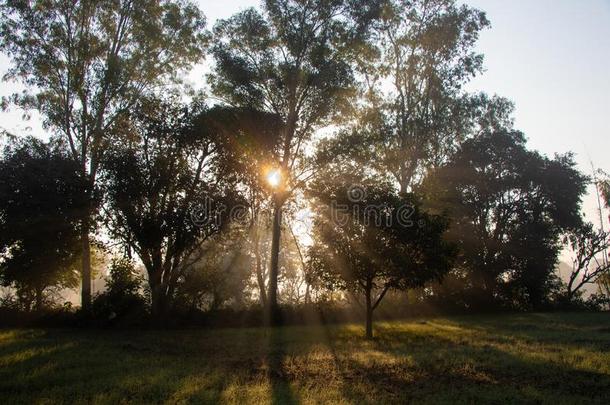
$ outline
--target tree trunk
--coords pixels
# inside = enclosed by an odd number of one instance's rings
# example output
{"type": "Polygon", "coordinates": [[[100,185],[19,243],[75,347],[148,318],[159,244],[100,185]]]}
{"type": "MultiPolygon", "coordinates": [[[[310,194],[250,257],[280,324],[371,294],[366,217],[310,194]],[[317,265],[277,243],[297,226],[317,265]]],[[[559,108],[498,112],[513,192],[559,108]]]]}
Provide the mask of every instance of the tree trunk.
{"type": "Polygon", "coordinates": [[[372,324],[373,320],[373,314],[372,291],[372,282],[369,280],[367,280],[365,288],[366,302],[366,339],[373,339],[373,328],[372,324]]]}
{"type": "Polygon", "coordinates": [[[260,238],[259,229],[256,229],[254,239],[255,237],[254,243],[256,274],[261,304],[265,311],[267,307],[267,297],[265,281],[263,276],[261,255],[260,250],[260,238]]]}
{"type": "Polygon", "coordinates": [[[42,310],[43,304],[43,289],[39,287],[36,287],[35,292],[36,296],[35,297],[35,309],[38,313],[42,310]]]}
{"type": "Polygon", "coordinates": [[[91,286],[91,268],[90,245],[90,241],[89,232],[90,228],[89,224],[90,219],[89,217],[90,211],[88,208],[85,214],[86,215],[82,220],[81,225],[82,262],[81,265],[81,308],[84,312],[88,312],[90,310],[92,297],[91,286]]]}
{"type": "Polygon", "coordinates": [[[158,320],[162,318],[165,312],[165,301],[164,286],[162,282],[161,277],[162,272],[160,271],[149,272],[149,284],[151,295],[151,314],[154,319],[158,320]]]}
{"type": "Polygon", "coordinates": [[[256,265],[256,269],[257,283],[259,288],[259,292],[261,303],[263,308],[267,308],[267,296],[265,283],[261,269],[262,265],[260,261],[260,254],[257,254],[256,261],[257,261],[256,265]]]}
{"type": "Polygon", "coordinates": [[[274,214],[272,234],[272,240],[270,264],[269,279],[269,284],[267,316],[267,323],[271,325],[275,325],[279,323],[279,311],[277,297],[278,279],[279,254],[281,230],[282,208],[282,203],[276,200],[274,210],[274,214]]]}
{"type": "Polygon", "coordinates": [[[310,284],[306,279],[306,287],[304,300],[306,305],[310,303],[311,302],[310,291],[310,284]]]}

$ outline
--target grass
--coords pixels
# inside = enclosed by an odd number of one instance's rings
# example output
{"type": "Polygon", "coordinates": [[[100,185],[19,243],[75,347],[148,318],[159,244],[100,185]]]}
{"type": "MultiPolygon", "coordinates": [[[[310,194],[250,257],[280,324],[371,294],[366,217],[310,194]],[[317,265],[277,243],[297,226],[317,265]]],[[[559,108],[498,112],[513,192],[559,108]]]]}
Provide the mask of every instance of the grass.
{"type": "Polygon", "coordinates": [[[566,313],[455,317],[376,324],[376,339],[368,342],[362,338],[363,329],[360,325],[310,326],[269,329],[178,330],[166,331],[69,330],[65,329],[0,330],[0,398],[3,403],[264,403],[486,403],[606,403],[610,397],[610,314],[577,314],[566,313]]]}

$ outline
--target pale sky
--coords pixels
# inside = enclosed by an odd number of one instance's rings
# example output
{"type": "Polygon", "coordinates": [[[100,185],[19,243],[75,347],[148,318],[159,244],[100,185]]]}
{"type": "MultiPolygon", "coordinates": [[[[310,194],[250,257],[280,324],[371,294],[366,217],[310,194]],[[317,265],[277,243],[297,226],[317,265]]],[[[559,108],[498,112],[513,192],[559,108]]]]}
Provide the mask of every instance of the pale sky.
{"type": "MultiPolygon", "coordinates": [[[[610,0],[469,0],[465,3],[486,11],[493,27],[482,33],[478,48],[485,56],[485,73],[468,85],[469,91],[482,91],[507,97],[516,103],[516,127],[524,132],[529,140],[529,147],[551,156],[555,153],[574,151],[581,170],[590,173],[590,159],[598,167],[610,173],[610,162],[608,158],[610,142],[610,0]]],[[[217,18],[225,18],[242,9],[260,4],[258,0],[198,0],[199,5],[207,17],[209,27],[217,18]]],[[[36,117],[26,122],[22,121],[20,112],[14,111],[9,113],[0,113],[0,127],[18,134],[32,133],[38,135],[42,130],[36,117]]],[[[589,220],[596,220],[596,200],[590,195],[585,202],[585,211],[589,220]]],[[[2,83],[0,87],[0,95],[5,96],[15,91],[15,85],[2,83]]],[[[0,71],[6,72],[8,60],[0,55],[0,71]]],[[[201,66],[190,77],[200,80],[201,66]]]]}

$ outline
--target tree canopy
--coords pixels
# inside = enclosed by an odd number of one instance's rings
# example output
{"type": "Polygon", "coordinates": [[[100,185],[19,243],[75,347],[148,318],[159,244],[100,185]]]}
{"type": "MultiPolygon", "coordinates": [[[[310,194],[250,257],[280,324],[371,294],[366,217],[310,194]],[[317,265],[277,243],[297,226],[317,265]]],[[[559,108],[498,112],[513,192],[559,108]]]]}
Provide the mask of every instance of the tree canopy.
{"type": "MultiPolygon", "coordinates": [[[[204,17],[198,8],[187,0],[142,1],[138,0],[50,0],[28,1],[10,0],[3,3],[0,9],[0,49],[11,58],[11,66],[4,79],[18,80],[27,86],[25,92],[12,95],[7,101],[27,109],[36,109],[42,114],[45,126],[65,141],[69,148],[70,155],[80,167],[82,176],[90,183],[88,189],[92,191],[97,186],[96,177],[108,144],[108,134],[124,125],[125,115],[141,97],[179,79],[179,74],[201,59],[207,42],[204,17]]],[[[90,232],[93,224],[94,202],[90,195],[89,208],[84,210],[81,227],[82,259],[82,303],[85,308],[91,303],[90,232]]]]}
{"type": "Polygon", "coordinates": [[[79,219],[85,206],[86,184],[78,173],[78,167],[61,145],[56,143],[46,143],[31,137],[21,139],[12,139],[5,148],[0,159],[0,251],[2,255],[0,262],[0,279],[3,285],[16,287],[23,305],[28,308],[34,304],[37,309],[41,309],[47,294],[51,288],[76,287],[78,280],[75,264],[81,253],[79,246],[79,219]]]}
{"type": "Polygon", "coordinates": [[[366,337],[372,338],[372,314],[390,289],[403,290],[422,286],[428,281],[441,279],[450,269],[455,248],[442,238],[448,224],[445,218],[424,213],[414,195],[397,194],[389,185],[380,184],[372,179],[357,182],[362,189],[336,180],[330,183],[321,180],[313,186],[311,192],[317,202],[314,226],[314,244],[309,253],[310,277],[318,278],[331,287],[336,286],[350,292],[357,292],[363,295],[366,312],[366,337]]]}
{"type": "Polygon", "coordinates": [[[486,132],[465,142],[449,163],[430,173],[421,188],[427,206],[434,210],[448,213],[451,219],[451,235],[461,248],[462,269],[471,274],[469,282],[477,297],[487,305],[503,297],[506,302],[517,302],[535,307],[541,304],[553,276],[558,254],[561,248],[561,233],[579,226],[581,221],[580,210],[581,199],[586,190],[587,178],[577,171],[571,155],[559,156],[549,159],[526,149],[524,136],[521,132],[504,130],[499,132],[486,132]]]}

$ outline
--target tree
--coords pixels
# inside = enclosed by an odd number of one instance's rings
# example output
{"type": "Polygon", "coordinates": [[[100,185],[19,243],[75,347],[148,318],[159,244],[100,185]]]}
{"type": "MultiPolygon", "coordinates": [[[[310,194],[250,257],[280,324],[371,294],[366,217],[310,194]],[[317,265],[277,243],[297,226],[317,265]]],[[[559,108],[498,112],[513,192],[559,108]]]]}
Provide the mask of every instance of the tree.
{"type": "Polygon", "coordinates": [[[331,288],[339,287],[352,294],[363,296],[366,315],[366,338],[373,338],[373,312],[390,289],[403,290],[422,286],[430,280],[439,280],[451,267],[454,248],[442,239],[449,223],[441,216],[430,215],[422,211],[415,197],[410,194],[397,194],[389,184],[380,184],[377,180],[359,181],[361,188],[355,189],[349,186],[353,182],[336,180],[329,182],[317,182],[312,191],[318,202],[315,208],[314,233],[314,244],[308,253],[310,272],[331,288]]]}
{"type": "MultiPolygon", "coordinates": [[[[168,82],[176,82],[179,73],[201,59],[207,38],[204,29],[205,21],[198,8],[187,0],[142,1],[138,0],[40,0],[36,1],[8,0],[2,4],[0,11],[0,49],[11,58],[12,65],[5,78],[20,81],[29,87],[26,93],[13,95],[9,101],[26,109],[35,108],[43,114],[45,124],[69,144],[70,156],[79,164],[81,176],[89,182],[88,190],[93,192],[101,162],[107,148],[109,134],[121,125],[125,115],[143,95],[154,91],[168,82]]],[[[90,235],[95,207],[92,194],[89,208],[84,211],[81,225],[82,255],[82,306],[86,309],[91,303],[90,235]]]]}
{"type": "Polygon", "coordinates": [[[273,192],[265,177],[270,167],[270,162],[275,160],[274,149],[284,125],[281,118],[276,114],[245,107],[231,107],[215,106],[206,116],[205,126],[213,128],[221,149],[220,176],[224,178],[239,178],[240,187],[247,201],[247,221],[241,222],[245,227],[238,237],[243,240],[242,247],[245,254],[253,258],[251,262],[258,287],[258,294],[263,308],[267,308],[267,285],[268,273],[265,264],[270,244],[270,224],[268,212],[270,204],[268,196],[273,192]]]}
{"type": "Polygon", "coordinates": [[[489,99],[484,96],[467,96],[462,89],[463,85],[482,70],[483,56],[473,51],[480,32],[490,24],[483,11],[465,6],[457,7],[455,0],[389,0],[384,2],[380,18],[377,22],[368,49],[358,54],[358,69],[363,85],[363,96],[359,123],[348,135],[362,139],[357,143],[367,165],[382,175],[390,175],[403,193],[408,192],[422,180],[427,170],[441,165],[473,129],[472,115],[481,105],[490,104],[506,108],[506,101],[502,99],[489,99]]]}
{"type": "Polygon", "coordinates": [[[558,254],[561,248],[560,234],[579,225],[581,199],[586,189],[587,178],[577,171],[571,155],[559,156],[549,159],[526,149],[525,138],[521,132],[504,130],[495,132],[487,131],[465,142],[449,163],[429,173],[420,190],[425,197],[425,206],[438,212],[448,212],[451,219],[450,237],[458,244],[461,251],[458,271],[466,271],[471,305],[477,304],[487,306],[499,302],[512,306],[539,307],[544,301],[551,283],[558,254]]]}
{"type": "Polygon", "coordinates": [[[189,267],[197,261],[196,254],[202,242],[216,234],[225,226],[236,198],[230,186],[218,176],[216,165],[219,149],[213,135],[202,123],[206,123],[204,107],[195,104],[187,108],[171,101],[143,100],[134,110],[130,118],[131,125],[124,128],[125,133],[117,137],[104,161],[102,177],[106,199],[104,208],[110,233],[139,256],[147,270],[152,302],[152,314],[157,318],[167,315],[178,280],[189,267]]]}
{"type": "Polygon", "coordinates": [[[78,223],[85,205],[86,185],[78,173],[78,167],[70,158],[60,144],[43,142],[31,137],[21,139],[13,139],[5,148],[0,165],[0,253],[2,257],[0,264],[0,279],[3,285],[16,287],[26,307],[31,307],[32,301],[37,311],[42,308],[46,293],[52,288],[76,287],[78,279],[74,264],[80,255],[78,223]]]}
{"type": "Polygon", "coordinates": [[[183,305],[186,310],[217,310],[224,306],[231,305],[235,308],[243,308],[245,303],[245,293],[250,276],[251,258],[242,247],[246,240],[238,235],[246,229],[241,225],[232,223],[222,234],[218,234],[204,242],[200,247],[201,251],[196,262],[185,271],[180,279],[176,288],[177,299],[183,305]]]}
{"type": "Polygon", "coordinates": [[[610,209],[610,176],[606,173],[599,169],[597,175],[601,176],[596,185],[599,189],[604,200],[605,206],[610,209]]]}
{"type": "Polygon", "coordinates": [[[276,114],[282,119],[284,126],[271,150],[273,158],[268,164],[281,172],[282,182],[273,194],[273,219],[268,296],[270,320],[274,320],[277,313],[277,291],[282,209],[294,190],[300,187],[311,173],[306,163],[306,146],[314,130],[336,119],[348,106],[346,101],[351,93],[353,78],[344,44],[362,32],[362,25],[366,23],[368,13],[374,12],[376,1],[352,2],[344,0],[287,1],[267,0],[263,3],[263,12],[249,9],[217,23],[214,29],[216,39],[213,51],[216,62],[215,69],[210,78],[212,91],[229,105],[247,107],[276,114]]]}
{"type": "Polygon", "coordinates": [[[596,283],[600,279],[610,274],[610,265],[604,255],[610,245],[610,234],[601,230],[595,230],[592,224],[587,223],[570,232],[566,238],[574,254],[572,262],[572,271],[570,275],[566,289],[566,297],[570,302],[581,288],[588,284],[596,283]]]}
{"type": "Polygon", "coordinates": [[[129,316],[136,317],[140,317],[146,314],[147,306],[146,300],[142,293],[142,277],[138,273],[132,261],[124,257],[112,259],[109,269],[109,275],[105,278],[106,284],[106,288],[104,292],[96,295],[93,304],[93,314],[98,318],[105,318],[111,321],[129,316]]]}

